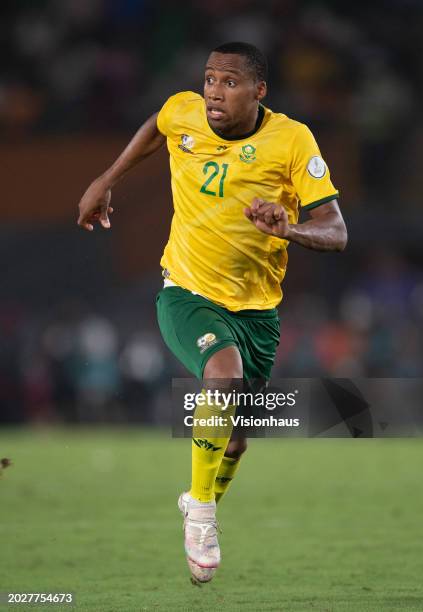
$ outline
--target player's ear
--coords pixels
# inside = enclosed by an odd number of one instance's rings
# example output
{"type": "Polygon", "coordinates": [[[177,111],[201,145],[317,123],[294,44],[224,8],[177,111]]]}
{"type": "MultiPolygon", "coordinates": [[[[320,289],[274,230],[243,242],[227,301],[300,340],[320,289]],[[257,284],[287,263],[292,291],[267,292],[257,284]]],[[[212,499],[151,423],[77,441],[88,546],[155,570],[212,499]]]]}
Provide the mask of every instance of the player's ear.
{"type": "Polygon", "coordinates": [[[260,101],[266,96],[267,92],[267,85],[265,81],[258,81],[256,85],[256,98],[259,102],[260,101]]]}

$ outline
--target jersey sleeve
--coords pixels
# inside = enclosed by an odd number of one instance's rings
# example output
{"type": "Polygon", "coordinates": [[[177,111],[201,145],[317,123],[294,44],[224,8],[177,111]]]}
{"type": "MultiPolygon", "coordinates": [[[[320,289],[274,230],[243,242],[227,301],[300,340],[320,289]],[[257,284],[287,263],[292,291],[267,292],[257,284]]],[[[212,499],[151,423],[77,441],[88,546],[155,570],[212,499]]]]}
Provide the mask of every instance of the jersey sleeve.
{"type": "Polygon", "coordinates": [[[304,209],[309,210],[317,207],[339,196],[338,192],[333,185],[330,178],[330,172],[324,160],[322,159],[320,151],[312,133],[306,125],[300,123],[300,127],[294,139],[293,146],[291,168],[291,180],[298,197],[300,204],[304,209]]]}
{"type": "Polygon", "coordinates": [[[174,97],[176,96],[171,96],[165,103],[162,107],[158,114],[157,119],[157,126],[160,132],[165,136],[169,135],[172,122],[172,108],[174,105],[174,97]]]}
{"type": "Polygon", "coordinates": [[[196,95],[191,92],[180,92],[168,98],[168,99],[162,107],[157,116],[157,127],[162,134],[167,137],[171,137],[175,132],[180,122],[181,116],[184,112],[185,105],[196,95]]]}

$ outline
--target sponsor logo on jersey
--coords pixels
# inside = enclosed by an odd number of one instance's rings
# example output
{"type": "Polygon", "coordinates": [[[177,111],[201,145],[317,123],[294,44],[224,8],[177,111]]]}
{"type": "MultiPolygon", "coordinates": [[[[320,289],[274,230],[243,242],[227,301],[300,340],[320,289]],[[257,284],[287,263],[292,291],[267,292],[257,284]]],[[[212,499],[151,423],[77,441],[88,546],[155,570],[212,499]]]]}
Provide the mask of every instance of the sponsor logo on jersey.
{"type": "Polygon", "coordinates": [[[256,159],[256,154],[255,156],[256,149],[253,145],[249,144],[242,146],[241,153],[239,156],[240,160],[246,163],[251,163],[255,161],[256,159]]]}
{"type": "Polygon", "coordinates": [[[196,343],[197,343],[198,348],[200,349],[200,353],[202,353],[217,342],[217,338],[216,338],[215,334],[209,332],[198,338],[196,343]]]}
{"type": "Polygon", "coordinates": [[[228,149],[228,146],[224,145],[219,145],[216,149],[218,152],[223,151],[228,149]]]}
{"type": "Polygon", "coordinates": [[[191,136],[186,134],[182,134],[181,137],[181,143],[177,146],[183,151],[189,153],[193,153],[192,149],[195,143],[194,138],[191,136]]]}
{"type": "Polygon", "coordinates": [[[317,156],[312,156],[307,165],[307,170],[310,175],[314,178],[321,179],[326,173],[326,165],[324,161],[321,157],[317,156]]]}

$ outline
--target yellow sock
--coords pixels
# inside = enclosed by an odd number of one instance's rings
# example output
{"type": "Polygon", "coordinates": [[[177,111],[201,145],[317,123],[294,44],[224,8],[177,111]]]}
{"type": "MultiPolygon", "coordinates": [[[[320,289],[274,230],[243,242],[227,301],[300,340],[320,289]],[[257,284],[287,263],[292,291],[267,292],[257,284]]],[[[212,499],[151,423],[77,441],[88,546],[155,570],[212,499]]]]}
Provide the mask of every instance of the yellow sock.
{"type": "Polygon", "coordinates": [[[239,467],[241,457],[237,458],[233,458],[224,456],[219,467],[215,482],[214,490],[216,503],[220,502],[219,501],[229,488],[232,481],[239,467]]]}
{"type": "Polygon", "coordinates": [[[216,477],[233,429],[230,416],[235,414],[236,406],[229,406],[226,410],[222,411],[221,407],[211,402],[206,402],[204,406],[197,405],[194,414],[194,419],[206,419],[222,417],[224,419],[219,426],[217,421],[194,425],[192,443],[192,481],[190,495],[201,502],[209,502],[214,500],[214,489],[216,477]]]}

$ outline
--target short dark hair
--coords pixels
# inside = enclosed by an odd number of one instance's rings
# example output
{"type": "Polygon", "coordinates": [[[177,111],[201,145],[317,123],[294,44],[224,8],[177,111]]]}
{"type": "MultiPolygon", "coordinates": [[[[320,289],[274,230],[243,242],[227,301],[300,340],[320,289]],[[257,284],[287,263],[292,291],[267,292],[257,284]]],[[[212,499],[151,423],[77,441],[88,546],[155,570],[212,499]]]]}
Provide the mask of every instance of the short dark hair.
{"type": "Polygon", "coordinates": [[[235,54],[240,55],[246,58],[248,66],[253,72],[257,81],[266,81],[268,69],[266,57],[264,55],[258,48],[251,44],[242,42],[230,42],[219,46],[212,50],[213,52],[225,54],[235,54]]]}

